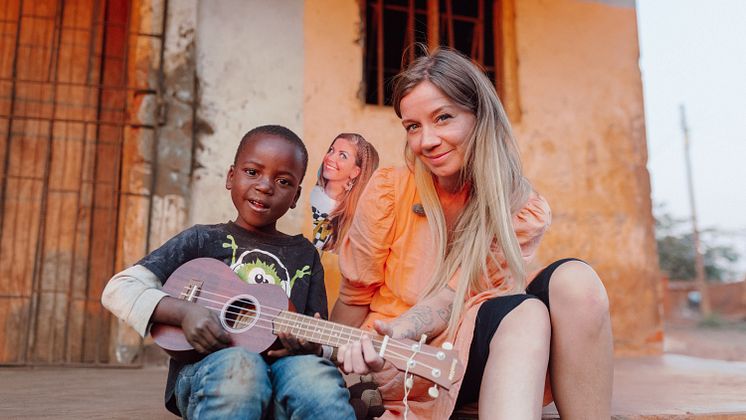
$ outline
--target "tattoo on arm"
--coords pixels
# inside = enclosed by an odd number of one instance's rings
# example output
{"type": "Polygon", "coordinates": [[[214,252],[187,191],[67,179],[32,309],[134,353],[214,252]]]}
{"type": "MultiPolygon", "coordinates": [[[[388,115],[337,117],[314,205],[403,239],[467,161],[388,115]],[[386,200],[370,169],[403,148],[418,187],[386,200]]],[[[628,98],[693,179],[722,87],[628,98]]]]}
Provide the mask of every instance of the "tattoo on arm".
{"type": "Polygon", "coordinates": [[[444,322],[448,323],[450,319],[452,313],[453,307],[453,303],[450,303],[446,308],[442,308],[437,310],[438,315],[444,322]]]}
{"type": "Polygon", "coordinates": [[[446,306],[442,306],[435,302],[423,302],[411,308],[400,317],[399,321],[401,321],[397,329],[399,330],[398,336],[411,338],[417,340],[422,334],[433,335],[437,335],[446,328],[452,314],[453,308],[453,302],[449,302],[446,306]]]}
{"type": "Polygon", "coordinates": [[[416,333],[416,336],[418,336],[425,332],[426,329],[432,325],[433,319],[432,309],[427,306],[421,306],[419,307],[413,307],[410,311],[407,317],[413,325],[413,327],[416,333]]]}
{"type": "Polygon", "coordinates": [[[408,329],[407,329],[400,334],[400,338],[403,337],[412,338],[412,339],[418,336],[417,332],[414,329],[410,328],[408,329]]]}

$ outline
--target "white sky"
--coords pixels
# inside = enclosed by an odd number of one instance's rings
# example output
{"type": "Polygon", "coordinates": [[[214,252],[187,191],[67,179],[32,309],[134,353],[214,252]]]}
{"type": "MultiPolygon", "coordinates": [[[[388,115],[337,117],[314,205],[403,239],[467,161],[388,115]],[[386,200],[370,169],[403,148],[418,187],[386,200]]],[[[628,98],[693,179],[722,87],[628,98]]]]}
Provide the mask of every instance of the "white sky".
{"type": "Polygon", "coordinates": [[[682,218],[690,216],[684,161],[683,136],[680,123],[679,104],[686,106],[690,136],[695,195],[700,228],[712,227],[734,232],[730,237],[734,245],[741,249],[742,260],[746,259],[746,0],[637,0],[638,28],[641,52],[640,64],[643,80],[649,161],[654,203],[664,204],[672,215],[682,218]]]}

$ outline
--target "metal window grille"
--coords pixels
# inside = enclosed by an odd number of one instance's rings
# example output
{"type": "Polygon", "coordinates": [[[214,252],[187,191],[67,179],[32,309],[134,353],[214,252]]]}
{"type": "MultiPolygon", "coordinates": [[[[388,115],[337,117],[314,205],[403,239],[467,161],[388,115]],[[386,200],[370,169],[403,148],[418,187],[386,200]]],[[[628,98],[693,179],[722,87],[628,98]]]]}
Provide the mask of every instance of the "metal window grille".
{"type": "Polygon", "coordinates": [[[364,62],[365,100],[368,104],[391,105],[392,86],[389,80],[413,60],[418,52],[412,45],[419,42],[431,49],[440,45],[451,47],[465,54],[482,67],[487,75],[500,90],[502,83],[502,33],[500,29],[502,18],[502,0],[366,0],[363,9],[365,28],[365,53],[364,62]]]}

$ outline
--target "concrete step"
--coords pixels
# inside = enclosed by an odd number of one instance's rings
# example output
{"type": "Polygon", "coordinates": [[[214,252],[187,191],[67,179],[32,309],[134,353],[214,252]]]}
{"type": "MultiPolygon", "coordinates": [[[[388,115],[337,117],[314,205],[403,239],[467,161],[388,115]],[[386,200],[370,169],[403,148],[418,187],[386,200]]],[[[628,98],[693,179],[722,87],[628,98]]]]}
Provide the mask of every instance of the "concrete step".
{"type": "MultiPolygon", "coordinates": [[[[149,367],[138,369],[94,368],[28,368],[6,367],[0,369],[0,418],[33,418],[48,417],[77,419],[96,418],[174,419],[163,407],[163,389],[167,370],[162,367],[149,367]]],[[[676,355],[619,359],[615,360],[614,391],[612,412],[614,420],[666,420],[702,419],[723,420],[746,419],[746,362],[732,362],[676,355]]],[[[544,409],[544,419],[559,419],[554,405],[544,409]]],[[[455,417],[459,419],[476,418],[472,413],[472,417],[455,417]]]]}
{"type": "MultiPolygon", "coordinates": [[[[614,388],[612,406],[612,420],[618,420],[742,420],[746,419],[746,362],[723,361],[696,357],[669,354],[655,357],[623,358],[615,360],[614,388]]],[[[552,404],[544,409],[543,419],[548,420],[560,419],[555,406],[552,404]]],[[[457,420],[477,419],[476,412],[463,411],[456,414],[452,419],[457,420]]]]}

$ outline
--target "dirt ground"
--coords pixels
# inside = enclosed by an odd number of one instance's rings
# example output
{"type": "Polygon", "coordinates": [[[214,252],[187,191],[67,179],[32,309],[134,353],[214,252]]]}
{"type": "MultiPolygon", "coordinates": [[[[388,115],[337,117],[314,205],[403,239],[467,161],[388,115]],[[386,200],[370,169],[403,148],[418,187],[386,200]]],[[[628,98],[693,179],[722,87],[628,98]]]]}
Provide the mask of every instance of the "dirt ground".
{"type": "MultiPolygon", "coordinates": [[[[614,420],[725,420],[746,419],[746,402],[743,398],[746,387],[746,320],[706,327],[702,327],[693,322],[671,324],[666,327],[665,355],[635,358],[623,358],[615,360],[614,395],[612,410],[614,420]]],[[[129,419],[176,419],[163,408],[163,386],[166,374],[166,367],[149,364],[144,369],[27,367],[11,368],[0,368],[0,418],[129,419]]],[[[551,405],[544,410],[544,419],[557,419],[556,409],[551,405]]]]}
{"type": "Polygon", "coordinates": [[[746,320],[738,321],[719,321],[714,325],[704,326],[695,321],[686,321],[668,322],[665,327],[664,352],[672,354],[677,354],[728,361],[746,361],[746,320]]]}

